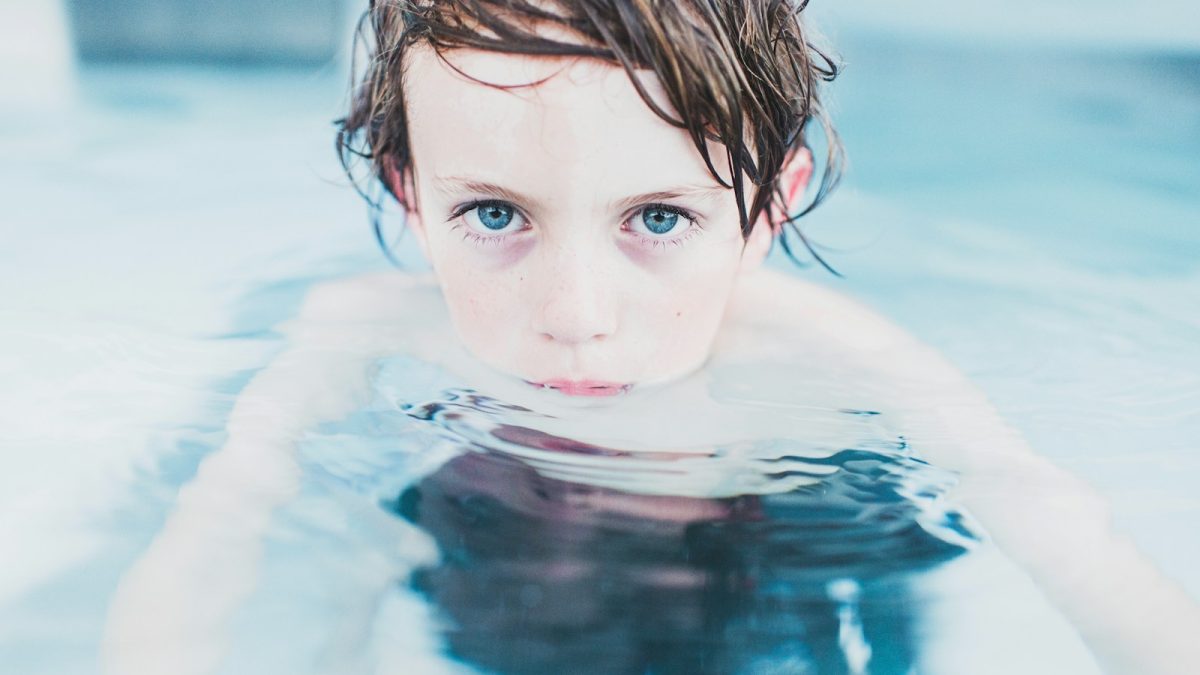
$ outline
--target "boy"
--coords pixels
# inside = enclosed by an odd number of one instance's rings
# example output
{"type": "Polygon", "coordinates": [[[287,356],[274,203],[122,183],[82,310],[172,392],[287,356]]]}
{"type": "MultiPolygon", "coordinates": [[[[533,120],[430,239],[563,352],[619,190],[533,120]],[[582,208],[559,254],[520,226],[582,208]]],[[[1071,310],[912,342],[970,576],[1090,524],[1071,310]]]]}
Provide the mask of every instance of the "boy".
{"type": "MultiPolygon", "coordinates": [[[[369,156],[374,174],[401,203],[439,281],[458,334],[473,354],[498,370],[569,395],[610,395],[692,372],[707,358],[738,278],[759,265],[776,234],[787,226],[804,241],[785,214],[796,212],[813,167],[805,130],[823,119],[815,83],[836,72],[827,58],[815,51],[789,3],[764,3],[761,12],[744,12],[738,3],[618,4],[518,3],[380,3],[371,12],[378,52],[391,57],[372,61],[338,142],[346,162],[369,156]],[[716,38],[736,24],[739,40],[723,44],[716,38]]],[[[827,162],[819,197],[837,180],[837,161],[827,162]]]]}
{"type": "MultiPolygon", "coordinates": [[[[1077,481],[1033,454],[957,371],[885,320],[832,291],[759,267],[775,239],[790,251],[805,243],[794,218],[814,170],[806,132],[825,123],[816,84],[837,70],[813,45],[795,3],[782,0],[672,1],[628,0],[482,1],[374,2],[366,17],[376,47],[338,141],[347,165],[358,155],[407,212],[408,223],[434,270],[431,280],[393,273],[314,287],[300,316],[285,328],[292,346],[247,386],[230,416],[227,444],[206,460],[158,539],[126,577],[113,604],[109,634],[111,663],[121,672],[206,672],[219,665],[227,616],[255,585],[260,543],[272,510],[299,489],[292,448],[303,430],[353,411],[373,358],[402,351],[442,365],[495,398],[539,410],[593,403],[605,407],[595,429],[572,428],[574,438],[640,420],[648,448],[715,440],[703,399],[680,407],[689,374],[746,359],[786,358],[801,350],[836,360],[883,392],[882,406],[929,462],[963,474],[956,496],[1007,554],[1023,565],[1076,627],[1107,670],[1130,673],[1193,672],[1200,618],[1182,592],[1162,579],[1128,542],[1108,532],[1104,506],[1077,481]],[[654,404],[657,424],[643,424],[654,404]]],[[[814,204],[837,182],[837,137],[832,143],[814,204]]]]}

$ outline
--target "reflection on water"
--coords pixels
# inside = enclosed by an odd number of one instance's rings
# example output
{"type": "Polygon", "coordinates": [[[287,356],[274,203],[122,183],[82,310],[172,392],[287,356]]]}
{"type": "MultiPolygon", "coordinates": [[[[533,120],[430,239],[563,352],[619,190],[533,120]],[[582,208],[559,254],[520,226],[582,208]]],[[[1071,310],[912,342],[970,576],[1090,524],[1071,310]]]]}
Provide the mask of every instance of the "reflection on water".
{"type": "MultiPolygon", "coordinates": [[[[818,457],[798,441],[766,439],[703,453],[633,453],[552,435],[514,422],[536,420],[539,414],[455,389],[437,402],[406,407],[409,415],[461,440],[462,452],[384,506],[434,535],[442,560],[415,573],[410,584],[435,604],[447,620],[446,638],[453,656],[493,673],[908,673],[915,663],[914,618],[906,587],[911,575],[963,552],[978,539],[941,497],[950,482],[943,472],[914,458],[902,439],[879,439],[818,457]],[[731,478],[754,473],[734,483],[763,487],[759,492],[709,498],[666,494],[649,486],[648,475],[679,485],[703,483],[714,467],[731,478]]],[[[870,417],[856,411],[829,411],[824,414],[870,417]]]]}

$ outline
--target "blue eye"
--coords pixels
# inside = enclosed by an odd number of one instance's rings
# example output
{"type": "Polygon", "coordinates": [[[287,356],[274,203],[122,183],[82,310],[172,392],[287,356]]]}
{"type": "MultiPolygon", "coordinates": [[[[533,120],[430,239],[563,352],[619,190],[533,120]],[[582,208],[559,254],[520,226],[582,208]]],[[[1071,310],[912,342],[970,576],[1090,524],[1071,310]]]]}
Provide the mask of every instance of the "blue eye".
{"type": "Polygon", "coordinates": [[[500,204],[483,204],[476,207],[477,218],[484,227],[490,230],[502,230],[513,220],[514,210],[511,206],[500,204]]]}
{"type": "Polygon", "coordinates": [[[482,236],[495,237],[510,232],[521,230],[524,224],[524,219],[514,206],[505,202],[497,201],[483,201],[472,203],[463,207],[455,213],[454,217],[462,216],[465,223],[470,230],[482,236]]]}
{"type": "Polygon", "coordinates": [[[655,234],[665,234],[674,229],[681,214],[658,207],[648,207],[642,211],[641,218],[643,223],[649,231],[655,234]]]}

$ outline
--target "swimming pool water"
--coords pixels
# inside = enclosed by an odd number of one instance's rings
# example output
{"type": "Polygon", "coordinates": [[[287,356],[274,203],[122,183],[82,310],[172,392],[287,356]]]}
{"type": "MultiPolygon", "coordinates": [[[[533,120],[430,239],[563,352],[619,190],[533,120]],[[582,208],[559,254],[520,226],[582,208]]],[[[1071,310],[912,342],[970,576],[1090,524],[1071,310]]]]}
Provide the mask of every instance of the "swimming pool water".
{"type": "MultiPolygon", "coordinates": [[[[41,110],[0,112],[0,181],[4,204],[0,336],[4,471],[0,475],[0,533],[6,552],[0,583],[0,661],[26,673],[93,672],[105,613],[116,582],[162,526],[179,489],[223,440],[225,416],[242,385],[283,346],[273,327],[288,317],[313,281],[382,267],[359,204],[333,161],[331,124],[343,95],[341,74],[110,66],[82,69],[73,101],[41,110]]],[[[1038,451],[1085,478],[1112,502],[1116,520],[1172,578],[1200,598],[1200,503],[1192,488],[1200,426],[1200,124],[1200,60],[1196,56],[934,46],[876,39],[842,44],[848,65],[833,110],[853,158],[847,184],[808,224],[846,279],[835,279],[814,268],[801,273],[857,295],[946,354],[980,385],[1038,451]]],[[[465,550],[492,561],[479,569],[438,562],[439,534],[474,532],[426,522],[401,503],[416,479],[432,470],[414,449],[490,425],[422,426],[387,387],[403,363],[381,364],[375,402],[339,425],[318,428],[299,446],[305,469],[301,496],[273,521],[262,580],[237,616],[225,672],[357,671],[374,661],[415,672],[451,672],[460,666],[439,656],[448,638],[460,656],[487,664],[466,634],[446,638],[445,615],[481,608],[479,599],[446,597],[447,578],[471,587],[504,550],[469,543],[465,550]]],[[[872,599],[891,597],[868,579],[842,584],[831,568],[778,596],[812,611],[754,613],[735,603],[771,597],[730,591],[720,598],[735,619],[822,618],[807,629],[825,635],[822,652],[762,654],[785,665],[836,658],[848,670],[872,647],[871,672],[904,672],[906,644],[919,646],[948,673],[965,660],[1003,653],[1007,638],[1030,631],[1001,621],[1005,601],[987,599],[980,578],[1030,604],[1037,594],[986,545],[932,574],[879,578],[907,585],[913,617],[871,618],[872,599]],[[964,615],[955,600],[997,609],[964,615]],[[877,638],[877,630],[907,632],[904,639],[877,638]]],[[[1042,608],[1042,662],[1087,663],[1067,629],[1042,608]]],[[[458,471],[511,473],[513,466],[482,452],[425,477],[427,493],[444,494],[458,471]]],[[[511,505],[475,499],[475,517],[513,517],[511,505]]],[[[427,396],[462,386],[431,372],[427,396]]],[[[753,532],[725,533],[758,541],[749,551],[770,550],[776,540],[753,532]]],[[[569,540],[591,530],[567,516],[558,522],[569,540]]],[[[580,549],[603,567],[610,539],[580,549]]],[[[537,606],[540,594],[573,587],[549,585],[513,598],[537,606]]],[[[648,590],[678,596],[679,588],[657,577],[648,590]]],[[[749,563],[721,561],[699,568],[744,571],[749,563]]],[[[527,535],[552,526],[524,515],[527,535]]],[[[933,526],[935,542],[953,539],[933,526]]],[[[850,547],[859,560],[870,547],[850,547]]]]}

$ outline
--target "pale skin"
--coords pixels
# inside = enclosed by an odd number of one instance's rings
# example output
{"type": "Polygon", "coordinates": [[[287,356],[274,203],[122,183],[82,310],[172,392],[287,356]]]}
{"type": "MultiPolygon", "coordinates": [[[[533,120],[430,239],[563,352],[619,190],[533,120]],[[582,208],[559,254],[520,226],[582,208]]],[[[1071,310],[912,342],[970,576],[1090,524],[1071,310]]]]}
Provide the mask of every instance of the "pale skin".
{"type": "MultiPolygon", "coordinates": [[[[712,177],[689,138],[649,112],[622,70],[595,61],[535,60],[459,51],[451,56],[456,67],[489,83],[544,81],[536,87],[503,91],[473,83],[444,65],[428,50],[415,50],[409,59],[407,109],[415,170],[390,181],[417,206],[408,222],[433,266],[459,336],[475,356],[496,369],[529,381],[560,379],[642,385],[675,378],[696,369],[707,357],[737,276],[758,265],[769,244],[766,227],[744,248],[734,199],[712,177]]],[[[812,165],[804,152],[788,168],[785,184],[791,190],[807,181],[812,165]]]]}
{"type": "MultiPolygon", "coordinates": [[[[460,78],[430,54],[417,50],[409,66],[407,90],[415,171],[392,177],[395,190],[413,199],[410,227],[435,270],[428,278],[393,272],[326,283],[312,289],[299,315],[282,327],[290,347],[245,388],[229,416],[227,443],[206,459],[158,537],[123,579],[112,604],[105,641],[106,665],[117,673],[203,673],[215,670],[228,643],[227,620],[256,585],[262,543],[273,509],[291,499],[299,487],[293,440],[306,429],[351,412],[367,392],[369,363],[388,354],[407,353],[441,365],[498,398],[535,407],[596,405],[596,427],[573,430],[581,440],[617,420],[647,414],[629,401],[687,398],[690,415],[705,403],[688,377],[705,368],[812,347],[861,371],[878,404],[930,462],[962,476],[953,498],[979,520],[993,541],[1026,571],[1078,631],[1107,673],[1193,673],[1200,662],[1200,612],[1182,590],[1164,577],[1121,535],[1111,530],[1106,506],[1085,484],[1036,455],[953,366],[883,317],[837,292],[760,266],[775,234],[764,220],[743,240],[731,192],[719,191],[690,140],[655,116],[635,93],[624,72],[607,64],[462,52],[458,64],[487,81],[527,82],[558,73],[537,88],[500,92],[460,78]],[[633,385],[628,394],[592,398],[534,388],[526,381],[580,381],[633,385]],[[477,200],[488,200],[474,211],[461,210],[477,200]]],[[[807,153],[797,153],[784,171],[783,191],[798,196],[812,171],[807,153]]],[[[662,424],[643,440],[648,447],[667,448],[689,424],[662,424]]]]}

